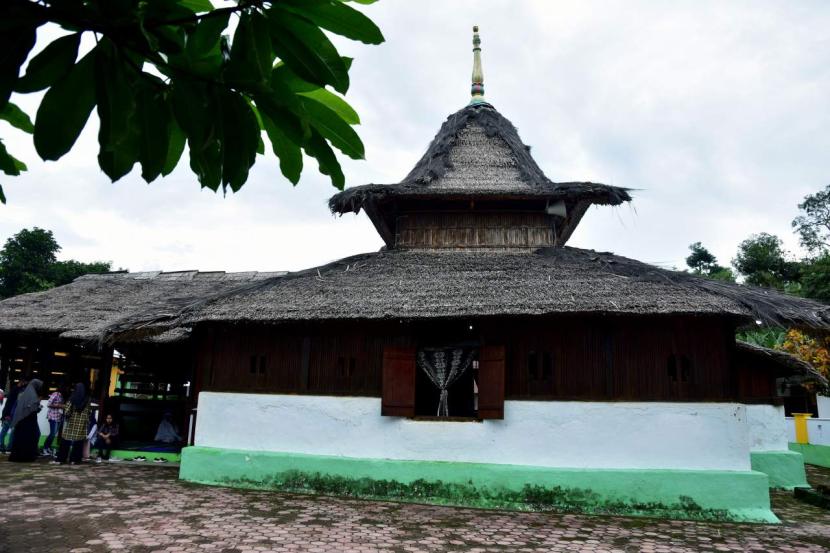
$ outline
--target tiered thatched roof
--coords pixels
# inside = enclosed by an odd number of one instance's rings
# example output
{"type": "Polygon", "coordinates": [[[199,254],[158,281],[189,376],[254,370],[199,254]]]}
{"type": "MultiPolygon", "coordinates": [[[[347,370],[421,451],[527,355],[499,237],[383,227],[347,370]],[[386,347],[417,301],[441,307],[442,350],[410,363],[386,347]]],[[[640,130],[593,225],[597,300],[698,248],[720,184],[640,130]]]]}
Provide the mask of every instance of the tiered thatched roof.
{"type": "Polygon", "coordinates": [[[370,205],[379,206],[390,200],[439,198],[488,199],[519,199],[566,200],[571,203],[586,202],[590,204],[617,205],[631,199],[627,189],[608,185],[588,182],[555,183],[548,179],[530,155],[530,148],[522,143],[514,126],[488,103],[468,105],[449,117],[412,171],[398,184],[372,184],[350,188],[332,197],[328,203],[332,212],[342,214],[350,212],[356,213],[370,205]]]}
{"type": "MultiPolygon", "coordinates": [[[[236,273],[191,271],[127,273],[123,272],[82,276],[69,284],[43,292],[26,294],[0,301],[0,332],[34,333],[87,341],[100,339],[110,329],[129,321],[131,326],[139,325],[141,320],[150,313],[153,318],[163,317],[174,318],[186,306],[219,293],[226,292],[243,284],[272,277],[283,273],[260,273],[254,272],[236,273]]],[[[157,336],[154,341],[174,341],[186,337],[186,333],[179,329],[157,336]]]]}

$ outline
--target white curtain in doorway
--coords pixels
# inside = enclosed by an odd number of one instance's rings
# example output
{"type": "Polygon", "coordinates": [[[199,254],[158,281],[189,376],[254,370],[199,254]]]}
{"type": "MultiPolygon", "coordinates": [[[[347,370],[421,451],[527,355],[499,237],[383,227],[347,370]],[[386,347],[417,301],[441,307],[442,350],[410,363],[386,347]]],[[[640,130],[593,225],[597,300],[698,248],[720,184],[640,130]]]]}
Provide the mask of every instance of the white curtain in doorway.
{"type": "Polygon", "coordinates": [[[473,350],[460,348],[433,349],[427,348],[418,351],[418,366],[427,375],[430,380],[440,391],[440,397],[436,416],[449,416],[448,407],[448,388],[471,367],[473,359],[473,350]]]}

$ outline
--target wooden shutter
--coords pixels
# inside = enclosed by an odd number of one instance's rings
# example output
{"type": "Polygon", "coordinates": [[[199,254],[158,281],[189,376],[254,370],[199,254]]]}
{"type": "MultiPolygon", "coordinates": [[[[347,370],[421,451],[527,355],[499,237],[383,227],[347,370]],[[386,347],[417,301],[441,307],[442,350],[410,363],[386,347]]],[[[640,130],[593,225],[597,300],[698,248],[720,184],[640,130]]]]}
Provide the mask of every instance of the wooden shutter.
{"type": "Polygon", "coordinates": [[[504,419],[505,363],[505,346],[484,346],[479,350],[478,399],[478,416],[482,419],[504,419]]]}
{"type": "Polygon", "coordinates": [[[416,352],[414,347],[408,347],[386,346],[384,349],[382,383],[382,409],[381,414],[385,416],[396,416],[413,417],[415,413],[415,398],[416,352]]]}

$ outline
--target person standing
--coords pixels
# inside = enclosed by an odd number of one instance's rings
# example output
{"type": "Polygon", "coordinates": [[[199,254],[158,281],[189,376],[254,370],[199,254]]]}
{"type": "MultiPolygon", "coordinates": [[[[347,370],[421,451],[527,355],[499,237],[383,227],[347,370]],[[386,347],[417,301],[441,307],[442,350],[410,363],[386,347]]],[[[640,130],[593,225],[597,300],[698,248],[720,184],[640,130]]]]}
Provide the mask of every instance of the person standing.
{"type": "Polygon", "coordinates": [[[52,448],[53,442],[59,435],[61,425],[63,421],[65,404],[62,389],[58,389],[49,396],[47,403],[47,418],[49,426],[49,434],[45,440],[42,455],[53,456],[58,452],[52,448]]]}
{"type": "Polygon", "coordinates": [[[88,423],[92,408],[91,402],[83,383],[77,383],[66,405],[64,418],[64,422],[58,454],[56,462],[64,465],[69,459],[70,464],[80,465],[82,458],[84,445],[88,431],[88,423]]]}
{"type": "Polygon", "coordinates": [[[42,382],[37,379],[33,379],[19,396],[11,424],[13,436],[9,461],[14,462],[34,462],[38,456],[38,445],[40,434],[37,416],[41,408],[40,402],[41,398],[42,382]]]}
{"type": "Polygon", "coordinates": [[[0,417],[2,428],[0,428],[0,453],[7,454],[11,446],[11,438],[12,434],[11,429],[11,423],[15,410],[19,395],[26,387],[27,383],[25,379],[20,379],[16,386],[12,387],[8,395],[0,417]],[[9,442],[7,447],[6,440],[7,436],[9,442]]]}

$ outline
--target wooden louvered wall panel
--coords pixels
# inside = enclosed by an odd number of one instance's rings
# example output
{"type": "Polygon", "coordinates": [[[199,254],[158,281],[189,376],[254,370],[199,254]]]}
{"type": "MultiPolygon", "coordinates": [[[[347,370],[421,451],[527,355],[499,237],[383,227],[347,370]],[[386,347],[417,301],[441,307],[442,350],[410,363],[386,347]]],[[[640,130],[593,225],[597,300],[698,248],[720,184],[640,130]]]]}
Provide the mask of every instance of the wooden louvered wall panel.
{"type": "MultiPolygon", "coordinates": [[[[618,401],[725,401],[739,399],[740,381],[749,377],[737,375],[732,359],[733,323],[717,318],[571,317],[558,319],[474,321],[475,332],[468,331],[470,321],[415,323],[364,323],[214,328],[198,335],[200,353],[197,357],[206,390],[380,396],[382,389],[383,350],[388,346],[415,347],[443,345],[456,340],[505,347],[505,394],[507,399],[618,401]],[[251,356],[265,356],[265,373],[251,372],[251,356]],[[674,379],[669,373],[669,357],[674,355],[678,368],[674,379]],[[528,366],[532,351],[536,353],[536,371],[528,366]],[[690,373],[683,379],[681,363],[688,363],[690,373]]],[[[758,396],[756,383],[751,394],[758,396]]]]}
{"type": "Polygon", "coordinates": [[[397,222],[396,247],[404,249],[447,249],[498,248],[515,249],[553,246],[555,240],[552,217],[539,212],[497,213],[482,213],[446,212],[444,213],[412,213],[398,217],[397,222]]]}

